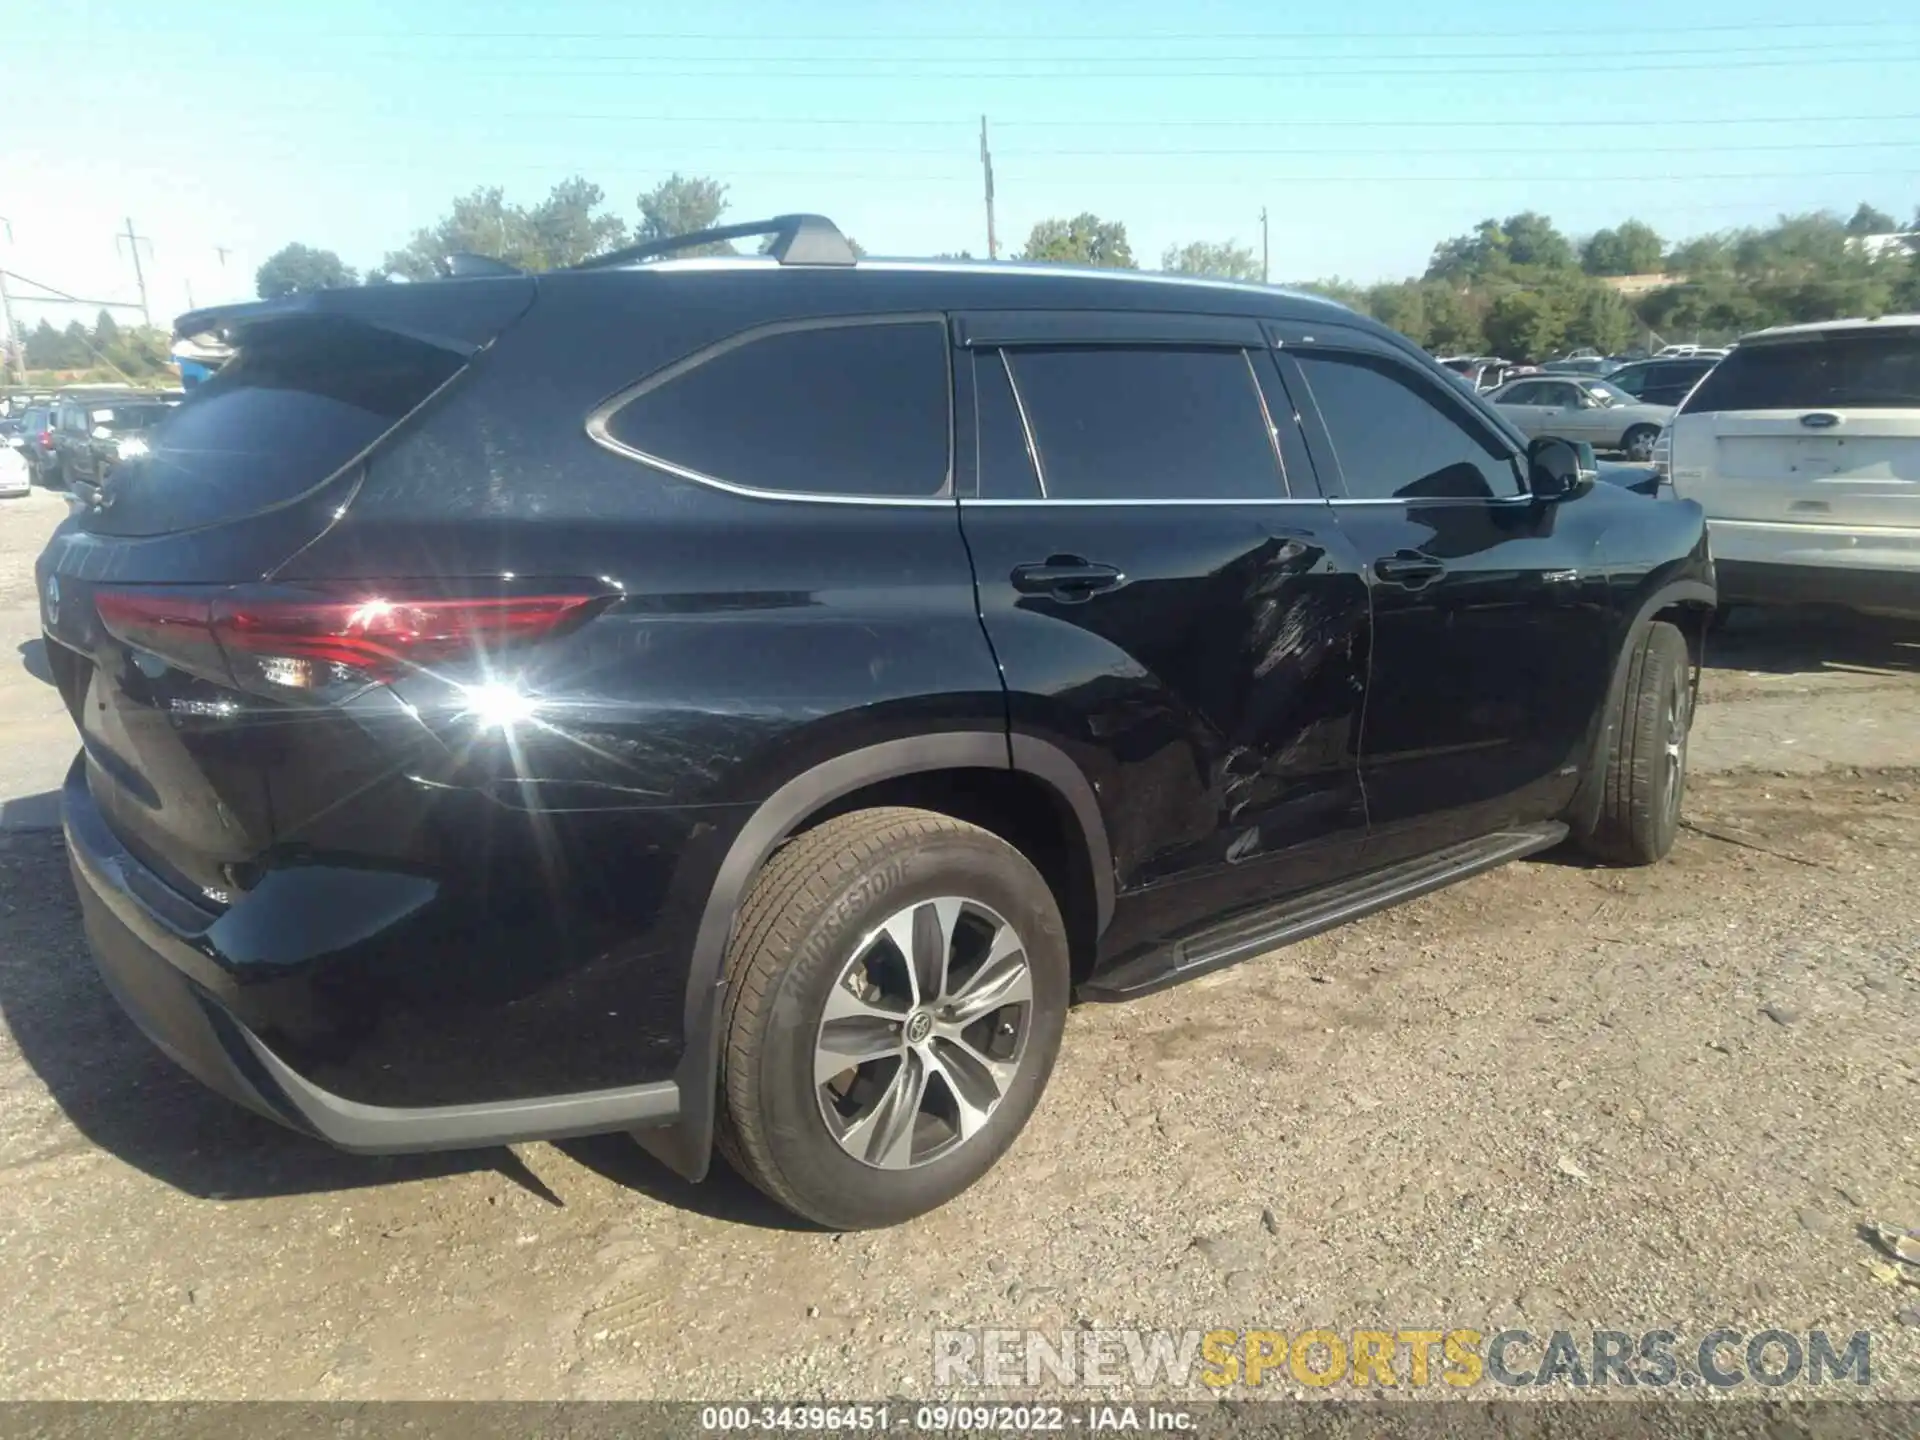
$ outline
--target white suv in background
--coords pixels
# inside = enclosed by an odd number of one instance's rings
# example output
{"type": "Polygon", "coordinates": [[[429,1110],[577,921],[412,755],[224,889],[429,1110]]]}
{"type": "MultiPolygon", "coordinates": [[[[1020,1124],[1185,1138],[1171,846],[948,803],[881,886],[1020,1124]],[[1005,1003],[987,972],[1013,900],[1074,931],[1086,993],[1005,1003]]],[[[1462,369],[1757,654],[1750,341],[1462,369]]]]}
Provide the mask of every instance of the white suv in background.
{"type": "Polygon", "coordinates": [[[1747,335],[1688,395],[1656,447],[1655,462],[1680,497],[1698,500],[1707,514],[1722,603],[1820,603],[1920,620],[1920,314],[1777,327],[1747,335]]]}

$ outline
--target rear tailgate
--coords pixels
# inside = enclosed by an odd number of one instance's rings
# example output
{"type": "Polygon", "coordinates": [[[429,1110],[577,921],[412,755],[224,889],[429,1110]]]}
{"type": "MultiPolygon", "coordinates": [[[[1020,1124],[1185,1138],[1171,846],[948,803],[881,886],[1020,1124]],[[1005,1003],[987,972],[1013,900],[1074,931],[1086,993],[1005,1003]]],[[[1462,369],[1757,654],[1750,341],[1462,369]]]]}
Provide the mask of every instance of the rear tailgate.
{"type": "Polygon", "coordinates": [[[474,298],[464,315],[443,309],[437,334],[423,328],[438,291],[459,291],[459,282],[416,287],[429,295],[382,315],[366,306],[266,306],[219,312],[211,318],[235,346],[235,358],[147,434],[147,453],[116,466],[96,505],[65,522],[39,561],[37,576],[52,668],[82,735],[91,799],[126,846],[172,885],[206,903],[221,905],[275,838],[270,776],[298,756],[304,715],[297,694],[282,697],[239,683],[209,621],[226,596],[247,593],[345,512],[370,456],[462,371],[474,353],[527,307],[533,284],[524,281],[474,298]]]}
{"type": "Polygon", "coordinates": [[[1700,501],[1711,519],[1861,528],[1920,528],[1920,326],[1883,329],[1846,328],[1744,343],[1687,399],[1673,433],[1674,482],[1680,493],[1700,501]]]}

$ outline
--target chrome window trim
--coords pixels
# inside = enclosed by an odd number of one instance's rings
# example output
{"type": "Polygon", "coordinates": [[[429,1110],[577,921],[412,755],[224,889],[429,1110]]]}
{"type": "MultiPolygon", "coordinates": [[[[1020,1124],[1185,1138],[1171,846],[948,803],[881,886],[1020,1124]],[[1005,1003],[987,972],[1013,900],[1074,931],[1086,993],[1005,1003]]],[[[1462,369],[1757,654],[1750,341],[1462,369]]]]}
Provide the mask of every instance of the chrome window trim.
{"type": "Polygon", "coordinates": [[[589,413],[585,426],[588,438],[610,452],[680,478],[742,498],[816,504],[846,504],[892,508],[951,507],[955,502],[954,384],[951,333],[945,312],[866,313],[779,321],[751,327],[703,347],[620,390],[589,413]],[[872,494],[774,490],[737,483],[676,463],[622,442],[610,434],[609,423],[626,405],[724,354],[772,336],[816,330],[839,329],[897,324],[931,324],[940,326],[943,342],[946,387],[946,471],[938,492],[924,496],[892,496],[872,494]]]}
{"type": "MultiPolygon", "coordinates": [[[[1322,496],[1302,497],[1275,494],[1272,498],[1151,498],[1125,499],[1114,498],[984,499],[963,496],[960,502],[963,507],[991,506],[1114,507],[1136,508],[1146,506],[1173,507],[1207,506],[1214,507],[1263,507],[1277,504],[1323,506],[1332,502],[1322,496]]],[[[1406,501],[1364,502],[1365,503],[1411,503],[1406,501]]]]}
{"type": "Polygon", "coordinates": [[[1280,484],[1279,491],[1282,498],[1292,498],[1291,478],[1287,470],[1279,432],[1253,360],[1253,351],[1244,348],[1241,353],[1246,365],[1249,381],[1252,386],[1266,429],[1280,484]]]}
{"type": "MultiPolygon", "coordinates": [[[[1040,493],[1038,500],[1045,501],[1049,499],[1044,468],[1034,434],[1012,365],[1004,347],[993,351],[1007,379],[1020,421],[1024,442],[1040,493]]],[[[976,415],[979,399],[976,393],[976,415]]]]}
{"type": "Polygon", "coordinates": [[[1471,496],[1401,497],[1336,497],[1329,499],[1327,503],[1343,506],[1376,506],[1493,505],[1530,505],[1535,502],[1531,492],[1505,496],[1495,495],[1476,497],[1471,496]]]}

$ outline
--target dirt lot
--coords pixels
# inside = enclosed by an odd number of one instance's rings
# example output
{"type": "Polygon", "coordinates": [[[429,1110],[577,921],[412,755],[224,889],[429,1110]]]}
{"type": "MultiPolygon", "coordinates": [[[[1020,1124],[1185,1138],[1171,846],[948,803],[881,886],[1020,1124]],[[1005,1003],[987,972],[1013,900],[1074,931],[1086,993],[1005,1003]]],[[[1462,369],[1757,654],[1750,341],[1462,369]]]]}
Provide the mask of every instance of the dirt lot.
{"type": "Polygon", "coordinates": [[[0,1273],[0,1394],[9,1397],[687,1397],[927,1394],[934,1328],[1524,1328],[1872,1330],[1874,1394],[1920,1399],[1920,1294],[1862,1236],[1865,1223],[1920,1224],[1920,645],[1865,626],[1735,625],[1709,678],[1683,840],[1667,865],[1613,873],[1554,858],[1522,864],[1131,1007],[1081,1007],[1042,1110],[1006,1162],[951,1208],[893,1232],[839,1237],[800,1230],[731,1177],[688,1188],[619,1139],[386,1161],[342,1157],[238,1111],[175,1072],[119,1015],[86,961],[57,836],[25,827],[64,768],[71,740],[36,666],[31,588],[22,572],[56,512],[40,496],[33,512],[0,507],[0,653],[25,660],[0,674],[0,782],[12,827],[0,839],[0,1273]]]}

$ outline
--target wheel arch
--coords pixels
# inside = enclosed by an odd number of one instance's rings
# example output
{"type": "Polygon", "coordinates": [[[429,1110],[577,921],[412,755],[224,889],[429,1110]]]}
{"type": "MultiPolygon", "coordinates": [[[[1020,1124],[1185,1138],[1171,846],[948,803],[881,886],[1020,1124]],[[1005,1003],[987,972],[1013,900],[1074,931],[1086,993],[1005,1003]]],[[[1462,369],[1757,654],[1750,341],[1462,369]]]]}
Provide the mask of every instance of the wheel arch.
{"type": "Polygon", "coordinates": [[[739,905],[768,857],[788,838],[835,812],[841,802],[875,786],[943,772],[989,770],[1027,777],[1046,788],[1078,830],[1092,896],[1094,933],[1104,930],[1114,907],[1114,881],[1110,845],[1091,784],[1067,754],[1042,739],[995,730],[958,730],[887,741],[843,753],[793,776],[762,801],[729,845],[703,907],[689,959],[684,1018],[685,1047],[675,1077],[681,1097],[681,1113],[672,1126],[635,1132],[635,1139],[660,1161],[690,1181],[703,1179],[711,1162],[725,959],[739,905]]]}

